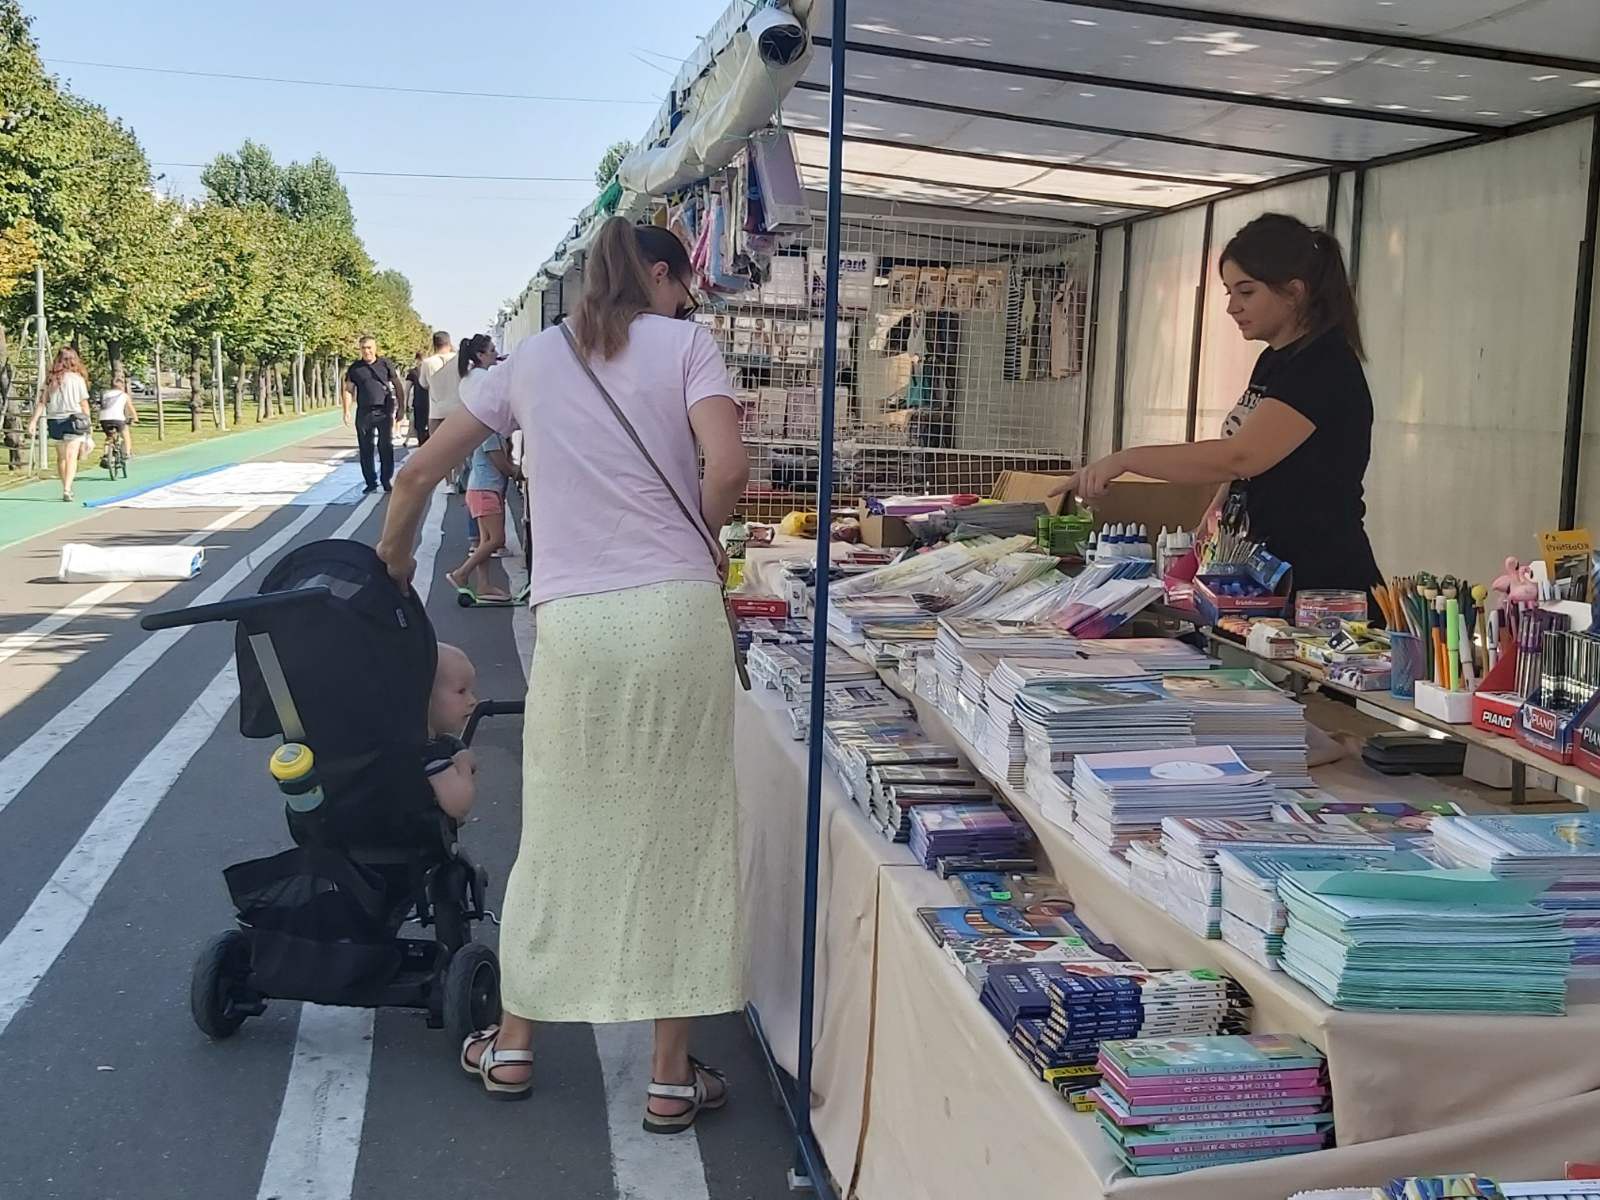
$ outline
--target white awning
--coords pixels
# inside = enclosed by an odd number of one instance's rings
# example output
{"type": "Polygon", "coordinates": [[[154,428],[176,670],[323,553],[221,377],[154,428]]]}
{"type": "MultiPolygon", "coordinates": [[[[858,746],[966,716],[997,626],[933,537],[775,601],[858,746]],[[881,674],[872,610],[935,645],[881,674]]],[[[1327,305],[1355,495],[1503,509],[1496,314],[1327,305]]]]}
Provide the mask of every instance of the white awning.
{"type": "MultiPolygon", "coordinates": [[[[1289,0],[850,0],[845,119],[847,191],[881,197],[1018,212],[1095,225],[1283,178],[1489,137],[1600,104],[1600,5],[1594,0],[1289,0]]],[[[819,51],[782,108],[812,185],[825,165],[831,0],[815,0],[808,21],[819,51]]]]}

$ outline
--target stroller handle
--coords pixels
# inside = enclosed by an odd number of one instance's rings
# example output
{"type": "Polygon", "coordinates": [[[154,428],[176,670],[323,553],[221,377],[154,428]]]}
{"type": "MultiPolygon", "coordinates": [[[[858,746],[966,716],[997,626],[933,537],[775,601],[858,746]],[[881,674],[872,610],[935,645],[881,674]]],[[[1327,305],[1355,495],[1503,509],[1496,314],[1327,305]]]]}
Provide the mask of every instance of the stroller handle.
{"type": "Polygon", "coordinates": [[[150,631],[222,621],[239,621],[255,615],[326,600],[332,596],[331,589],[324,585],[315,585],[285,591],[273,592],[175,610],[147,614],[140,619],[141,628],[150,631]]]}
{"type": "Polygon", "coordinates": [[[525,700],[513,701],[481,701],[474,709],[466,725],[462,735],[463,743],[470,746],[477,727],[481,720],[487,717],[522,714],[525,710],[525,700]]]}

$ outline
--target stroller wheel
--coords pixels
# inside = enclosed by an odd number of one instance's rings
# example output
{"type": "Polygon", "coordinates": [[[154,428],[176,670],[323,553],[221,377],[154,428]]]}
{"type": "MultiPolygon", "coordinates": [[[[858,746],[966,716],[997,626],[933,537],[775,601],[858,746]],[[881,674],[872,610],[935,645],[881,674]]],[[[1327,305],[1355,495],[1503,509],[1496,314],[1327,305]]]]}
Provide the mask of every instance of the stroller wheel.
{"type": "Polygon", "coordinates": [[[190,999],[192,1016],[198,1027],[210,1038],[220,1040],[232,1036],[253,1011],[259,1011],[259,1006],[239,994],[249,970],[249,941],[244,933],[234,928],[214,938],[202,949],[193,966],[190,999]]]}
{"type": "Polygon", "coordinates": [[[493,950],[481,943],[471,941],[452,956],[444,981],[444,1007],[445,1025],[455,1044],[459,1045],[470,1034],[497,1022],[501,1013],[498,960],[493,950]]]}

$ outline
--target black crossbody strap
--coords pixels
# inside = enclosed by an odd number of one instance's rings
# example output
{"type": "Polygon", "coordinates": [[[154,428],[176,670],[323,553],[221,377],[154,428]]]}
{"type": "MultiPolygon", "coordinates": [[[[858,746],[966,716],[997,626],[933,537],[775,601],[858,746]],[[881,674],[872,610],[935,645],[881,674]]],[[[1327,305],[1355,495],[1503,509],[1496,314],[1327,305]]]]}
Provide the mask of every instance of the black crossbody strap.
{"type": "MultiPolygon", "coordinates": [[[[623,411],[601,382],[583,354],[571,329],[564,322],[559,326],[571,352],[622,427],[666,489],[687,521],[692,525],[705,543],[715,568],[720,570],[722,556],[717,544],[702,519],[693,513],[654,458],[623,411]]],[[[748,691],[752,689],[743,651],[740,646],[736,619],[729,608],[727,613],[733,644],[734,663],[742,689],[748,691]]]]}
{"type": "Polygon", "coordinates": [[[693,513],[654,458],[623,411],[601,382],[583,354],[571,329],[563,322],[560,328],[575,358],[625,431],[671,496],[677,506],[705,543],[714,563],[720,565],[721,557],[716,544],[701,518],[693,513]]]}

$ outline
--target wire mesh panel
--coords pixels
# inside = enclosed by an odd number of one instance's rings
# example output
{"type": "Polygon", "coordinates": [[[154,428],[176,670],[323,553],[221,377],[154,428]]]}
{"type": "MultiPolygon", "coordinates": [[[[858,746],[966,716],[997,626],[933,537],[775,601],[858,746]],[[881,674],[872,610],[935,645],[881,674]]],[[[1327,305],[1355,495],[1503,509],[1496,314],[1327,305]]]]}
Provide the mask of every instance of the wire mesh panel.
{"type": "MultiPolygon", "coordinates": [[[[835,504],[852,506],[864,495],[970,492],[987,495],[1001,471],[1063,469],[1080,456],[1093,244],[1090,233],[1050,224],[965,222],[893,215],[846,214],[842,223],[835,429],[835,504]]],[[[825,266],[823,218],[814,213],[812,230],[775,254],[761,287],[702,310],[696,317],[710,329],[727,359],[744,413],[744,432],[752,467],[746,514],[767,519],[813,504],[817,479],[825,266]]]]}

